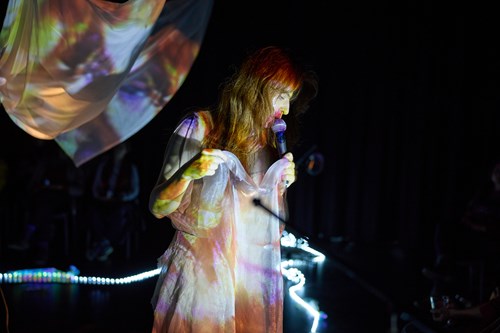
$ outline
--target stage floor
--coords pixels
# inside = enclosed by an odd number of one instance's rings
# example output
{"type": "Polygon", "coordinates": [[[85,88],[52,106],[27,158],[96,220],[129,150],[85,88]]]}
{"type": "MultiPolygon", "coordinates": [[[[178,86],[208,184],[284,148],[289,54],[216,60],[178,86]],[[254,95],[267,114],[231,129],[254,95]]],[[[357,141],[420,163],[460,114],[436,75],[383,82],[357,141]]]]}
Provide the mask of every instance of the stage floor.
{"type": "MultiPolygon", "coordinates": [[[[319,252],[305,252],[303,248],[292,247],[283,249],[286,292],[284,318],[284,333],[305,333],[312,332],[335,333],[399,333],[402,326],[401,316],[406,310],[403,302],[410,304],[418,290],[408,291],[407,295],[401,295],[399,300],[379,288],[384,288],[380,281],[390,284],[383,276],[390,260],[372,251],[364,257],[367,269],[354,269],[344,260],[346,251],[341,255],[334,254],[335,248],[316,247],[308,243],[309,248],[319,252]],[[373,264],[378,260],[380,267],[378,277],[368,271],[368,263],[373,264]],[[376,261],[368,256],[379,256],[376,261]],[[366,278],[371,274],[371,280],[366,278]]],[[[108,332],[137,333],[150,332],[152,324],[152,309],[150,303],[157,277],[154,273],[147,279],[126,284],[100,284],[29,282],[20,283],[7,281],[7,273],[21,269],[22,258],[2,263],[1,271],[3,278],[1,286],[5,298],[0,321],[5,329],[8,324],[8,333],[32,333],[36,332],[67,333],[89,333],[108,332]]],[[[150,254],[121,261],[118,256],[103,263],[82,262],[78,263],[60,262],[53,268],[64,273],[69,271],[69,265],[73,265],[79,270],[78,277],[98,277],[122,280],[146,272],[153,272],[156,268],[156,258],[150,254]]],[[[412,281],[404,281],[404,277],[400,276],[401,283],[411,289],[412,281]]],[[[394,293],[399,295],[401,286],[393,285],[394,293]]],[[[47,266],[37,268],[50,272],[47,266]]]]}

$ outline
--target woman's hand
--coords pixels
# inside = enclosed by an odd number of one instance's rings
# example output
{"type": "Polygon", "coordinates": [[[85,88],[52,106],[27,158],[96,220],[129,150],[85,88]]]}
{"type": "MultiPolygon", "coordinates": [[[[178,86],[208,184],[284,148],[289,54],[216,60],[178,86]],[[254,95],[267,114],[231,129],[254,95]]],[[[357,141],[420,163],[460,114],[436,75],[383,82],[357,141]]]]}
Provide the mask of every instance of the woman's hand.
{"type": "Polygon", "coordinates": [[[293,183],[294,183],[296,179],[296,175],[295,164],[293,161],[293,154],[289,152],[282,156],[284,157],[281,158],[288,160],[289,162],[287,166],[283,169],[281,176],[281,189],[283,193],[286,188],[287,188],[293,183]]]}
{"type": "Polygon", "coordinates": [[[214,175],[219,165],[224,162],[224,156],[221,150],[217,149],[205,149],[201,152],[200,156],[191,163],[182,174],[183,179],[192,180],[199,179],[204,177],[214,175]]]}

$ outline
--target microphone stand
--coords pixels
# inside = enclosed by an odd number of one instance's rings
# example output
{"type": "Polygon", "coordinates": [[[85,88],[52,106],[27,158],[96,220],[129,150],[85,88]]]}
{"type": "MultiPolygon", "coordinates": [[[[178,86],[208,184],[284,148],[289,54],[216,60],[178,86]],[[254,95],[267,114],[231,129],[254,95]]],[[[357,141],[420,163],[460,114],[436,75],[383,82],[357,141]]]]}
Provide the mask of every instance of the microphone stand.
{"type": "MultiPolygon", "coordinates": [[[[277,218],[283,223],[285,224],[285,229],[288,229],[288,231],[298,236],[300,233],[296,230],[288,225],[286,220],[284,219],[280,216],[264,205],[259,198],[253,198],[253,201],[254,205],[260,207],[272,215],[277,218]]],[[[306,236],[301,236],[300,238],[307,239],[305,240],[310,239],[306,236]]]]}

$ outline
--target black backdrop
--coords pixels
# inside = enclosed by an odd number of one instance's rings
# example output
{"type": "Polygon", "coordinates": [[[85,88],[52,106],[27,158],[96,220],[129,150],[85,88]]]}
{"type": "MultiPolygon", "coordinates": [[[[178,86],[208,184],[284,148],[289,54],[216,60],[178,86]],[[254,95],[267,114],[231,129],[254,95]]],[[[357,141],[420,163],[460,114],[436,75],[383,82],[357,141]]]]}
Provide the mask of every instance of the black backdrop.
{"type": "MultiPolygon", "coordinates": [[[[216,0],[212,16],[199,56],[184,84],[163,111],[149,124],[129,140],[135,145],[140,164],[142,180],[142,205],[147,211],[147,198],[161,166],[165,144],[180,116],[187,108],[212,104],[215,100],[219,84],[231,71],[231,66],[238,63],[248,50],[271,43],[293,48],[319,75],[319,94],[303,119],[302,144],[295,149],[296,160],[313,145],[325,157],[324,171],[314,177],[302,171],[297,182],[289,191],[290,225],[306,237],[327,239],[339,236],[358,242],[381,244],[399,243],[410,255],[424,256],[432,254],[432,233],[434,224],[444,219],[458,219],[465,204],[480,183],[488,180],[491,164],[500,157],[499,142],[500,114],[494,109],[497,104],[492,85],[485,84],[474,109],[465,110],[463,94],[464,72],[463,15],[449,10],[445,12],[429,3],[418,1],[399,2],[396,8],[378,2],[341,4],[316,0],[306,2],[293,0],[247,1],[216,0]]],[[[15,150],[27,149],[31,143],[26,134],[16,127],[3,112],[0,118],[0,130],[3,136],[2,145],[15,145],[15,150]]],[[[168,226],[159,233],[160,240],[150,240],[164,249],[169,240],[165,233],[171,231],[167,223],[160,223],[168,226]]],[[[496,57],[490,55],[484,68],[498,72],[496,57]]],[[[158,221],[151,217],[146,224],[157,229],[158,221]]]]}

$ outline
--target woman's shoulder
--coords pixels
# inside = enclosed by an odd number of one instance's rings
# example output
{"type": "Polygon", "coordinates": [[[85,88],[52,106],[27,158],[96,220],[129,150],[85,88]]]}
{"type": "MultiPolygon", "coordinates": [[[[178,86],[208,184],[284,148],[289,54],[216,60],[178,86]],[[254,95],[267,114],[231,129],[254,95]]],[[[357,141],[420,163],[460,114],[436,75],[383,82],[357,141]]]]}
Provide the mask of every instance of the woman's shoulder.
{"type": "Polygon", "coordinates": [[[193,111],[185,115],[181,121],[176,131],[180,136],[201,140],[208,132],[212,127],[212,119],[211,115],[209,111],[202,110],[200,111],[193,111]]]}

